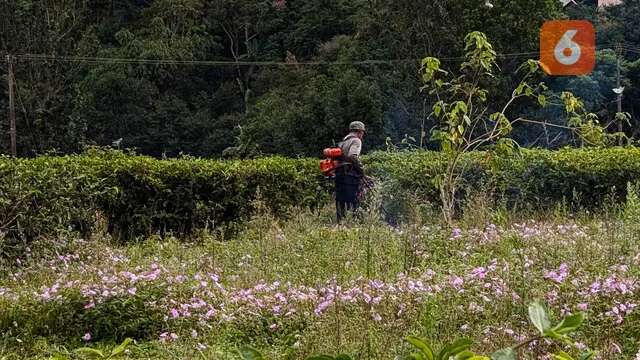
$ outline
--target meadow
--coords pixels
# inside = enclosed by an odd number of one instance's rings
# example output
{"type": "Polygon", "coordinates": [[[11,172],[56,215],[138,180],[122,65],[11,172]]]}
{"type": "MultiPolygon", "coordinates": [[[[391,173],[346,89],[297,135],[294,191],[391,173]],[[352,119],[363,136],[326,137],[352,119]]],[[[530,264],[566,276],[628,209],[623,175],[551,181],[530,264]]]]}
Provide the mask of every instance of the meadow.
{"type": "MultiPolygon", "coordinates": [[[[569,209],[560,204],[552,211],[516,215],[503,208],[491,208],[480,197],[451,230],[441,223],[438,211],[423,207],[401,225],[389,226],[376,211],[369,211],[343,225],[335,225],[331,206],[313,210],[292,208],[285,217],[276,217],[257,199],[250,219],[223,227],[199,230],[187,239],[156,235],[123,244],[111,238],[103,222],[86,238],[72,231],[60,231],[58,235],[30,243],[26,255],[3,267],[0,283],[0,351],[3,359],[84,359],[92,355],[74,350],[85,346],[108,353],[127,337],[134,340],[120,356],[132,359],[241,359],[237,350],[248,344],[270,359],[304,359],[315,354],[347,354],[356,359],[395,359],[409,355],[411,348],[402,338],[413,334],[437,345],[462,337],[474,340],[472,350],[486,353],[521,342],[536,333],[527,320],[527,304],[536,299],[546,302],[555,318],[584,311],[587,320],[575,334],[578,349],[564,348],[569,353],[588,348],[596,351],[596,359],[638,359],[640,348],[640,203],[633,186],[624,204],[611,200],[598,211],[569,209]]],[[[521,348],[521,359],[548,359],[563,346],[540,340],[521,348]]]]}

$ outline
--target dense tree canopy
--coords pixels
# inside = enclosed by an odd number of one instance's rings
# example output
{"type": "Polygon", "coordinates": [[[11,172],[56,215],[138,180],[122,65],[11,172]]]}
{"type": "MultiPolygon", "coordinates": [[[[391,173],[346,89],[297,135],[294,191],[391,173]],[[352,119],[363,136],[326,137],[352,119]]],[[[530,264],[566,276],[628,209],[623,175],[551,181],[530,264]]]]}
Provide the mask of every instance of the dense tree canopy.
{"type": "MultiPolygon", "coordinates": [[[[485,0],[442,1],[412,0],[64,0],[57,1],[17,0],[0,2],[0,53],[15,55],[18,149],[23,156],[49,151],[78,152],[86,145],[116,145],[156,156],[175,156],[182,153],[200,156],[249,156],[257,154],[313,155],[342,137],[349,122],[362,119],[370,128],[366,149],[384,147],[387,138],[396,143],[405,138],[419,138],[422,129],[428,131],[434,124],[428,116],[432,105],[420,92],[419,59],[429,55],[444,58],[444,67],[456,68],[456,59],[464,53],[463,38],[470,31],[479,30],[485,32],[499,54],[522,54],[500,58],[500,85],[493,90],[498,96],[513,88],[513,72],[527,57],[536,57],[540,24],[549,18],[586,18],[594,21],[599,31],[599,60],[597,70],[588,77],[546,79],[552,92],[571,90],[583,97],[588,108],[609,122],[615,115],[615,94],[610,90],[615,83],[617,55],[611,50],[618,41],[625,45],[622,73],[625,90],[624,109],[633,115],[633,126],[640,111],[640,63],[636,61],[640,48],[640,32],[635,24],[640,10],[640,0],[625,0],[621,5],[598,11],[585,0],[564,10],[558,0],[492,0],[493,8],[485,6],[485,0]]],[[[530,125],[516,130],[515,137],[524,146],[561,146],[569,140],[557,129],[558,136],[530,125]]],[[[553,108],[541,111],[523,104],[516,111],[545,118],[551,123],[562,124],[565,120],[553,108]]],[[[7,114],[6,62],[1,63],[0,113],[7,114]]],[[[0,116],[0,153],[9,153],[8,120],[0,116]]],[[[630,135],[636,126],[625,128],[630,135]]]]}

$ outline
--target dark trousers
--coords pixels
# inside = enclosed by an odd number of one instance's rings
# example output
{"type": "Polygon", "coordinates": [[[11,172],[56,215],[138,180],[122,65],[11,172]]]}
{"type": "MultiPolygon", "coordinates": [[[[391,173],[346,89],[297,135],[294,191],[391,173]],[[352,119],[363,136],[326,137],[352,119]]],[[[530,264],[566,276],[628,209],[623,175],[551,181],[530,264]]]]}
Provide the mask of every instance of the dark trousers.
{"type": "Polygon", "coordinates": [[[344,219],[348,211],[356,211],[358,207],[358,195],[360,179],[357,177],[345,175],[347,176],[336,176],[336,201],[337,221],[340,222],[344,219]]]}

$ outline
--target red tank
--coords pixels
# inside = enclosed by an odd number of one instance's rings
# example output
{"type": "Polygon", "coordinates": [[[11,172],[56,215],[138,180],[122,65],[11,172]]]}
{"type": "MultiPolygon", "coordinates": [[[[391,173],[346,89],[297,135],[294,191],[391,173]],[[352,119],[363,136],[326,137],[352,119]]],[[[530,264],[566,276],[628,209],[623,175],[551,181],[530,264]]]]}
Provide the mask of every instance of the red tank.
{"type": "Polygon", "coordinates": [[[339,148],[326,148],[323,152],[325,159],[320,161],[320,169],[327,178],[331,178],[335,177],[335,172],[336,168],[340,165],[340,160],[338,159],[342,157],[342,150],[339,148]]]}
{"type": "Polygon", "coordinates": [[[323,154],[326,158],[335,159],[339,158],[342,156],[342,152],[341,148],[336,148],[338,147],[334,148],[328,148],[324,149],[323,154]]]}

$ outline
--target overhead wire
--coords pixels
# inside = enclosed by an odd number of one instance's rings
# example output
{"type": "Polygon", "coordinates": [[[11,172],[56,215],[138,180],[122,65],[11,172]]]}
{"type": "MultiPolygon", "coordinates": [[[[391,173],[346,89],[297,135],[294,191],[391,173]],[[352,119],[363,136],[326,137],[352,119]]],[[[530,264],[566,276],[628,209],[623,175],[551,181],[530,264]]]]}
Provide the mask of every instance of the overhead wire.
{"type": "MultiPolygon", "coordinates": [[[[386,65],[404,63],[414,63],[422,60],[417,58],[397,59],[371,59],[351,61],[240,61],[218,60],[190,60],[168,59],[145,59],[123,58],[73,56],[34,54],[19,54],[17,55],[12,55],[15,59],[31,61],[43,61],[72,62],[95,64],[127,64],[150,65],[173,65],[222,67],[223,66],[333,66],[356,65],[386,65]]],[[[495,55],[499,59],[513,59],[530,57],[540,55],[541,51],[531,51],[529,52],[522,52],[502,54],[495,55]]],[[[463,56],[456,57],[443,57],[437,58],[441,61],[461,61],[467,58],[463,56]]],[[[597,50],[602,50],[608,47],[602,45],[594,48],[597,50]]],[[[640,52],[640,49],[628,47],[629,51],[640,52]]]]}

